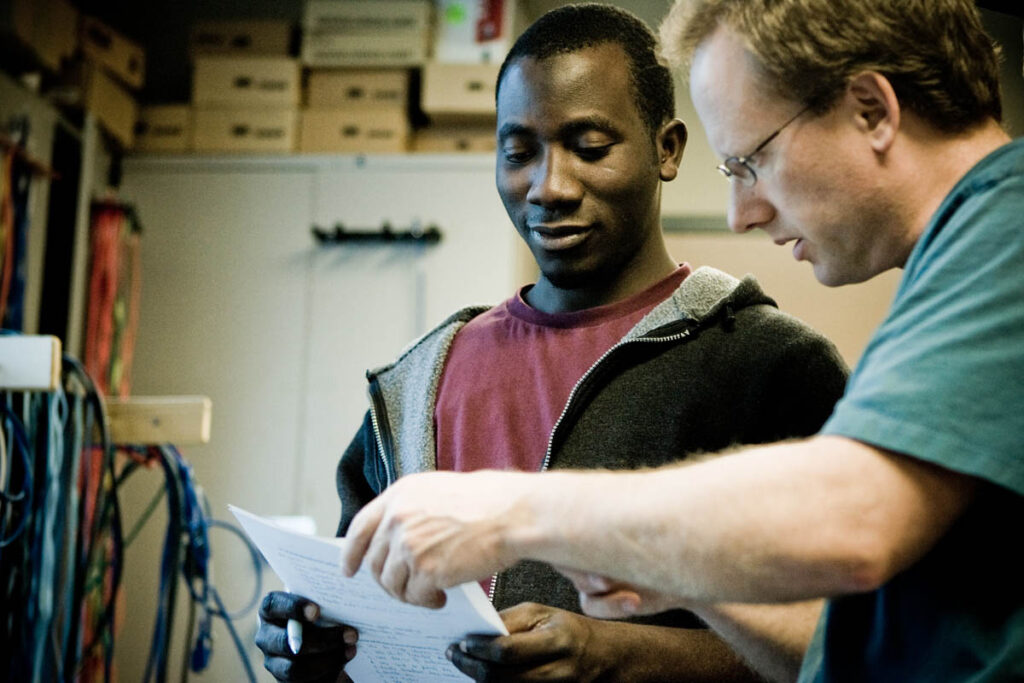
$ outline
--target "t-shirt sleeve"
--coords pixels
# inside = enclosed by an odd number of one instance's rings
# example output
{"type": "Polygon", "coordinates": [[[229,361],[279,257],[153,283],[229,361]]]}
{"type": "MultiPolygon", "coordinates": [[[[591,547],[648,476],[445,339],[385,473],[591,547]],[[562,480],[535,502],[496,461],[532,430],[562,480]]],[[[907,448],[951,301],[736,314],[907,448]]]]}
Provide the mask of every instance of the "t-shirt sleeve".
{"type": "Polygon", "coordinates": [[[939,210],[950,216],[941,229],[929,228],[915,247],[888,317],[878,329],[849,382],[847,391],[822,433],[846,436],[991,481],[1024,496],[1024,299],[1024,179],[1017,176],[972,191],[968,196],[939,210]]]}

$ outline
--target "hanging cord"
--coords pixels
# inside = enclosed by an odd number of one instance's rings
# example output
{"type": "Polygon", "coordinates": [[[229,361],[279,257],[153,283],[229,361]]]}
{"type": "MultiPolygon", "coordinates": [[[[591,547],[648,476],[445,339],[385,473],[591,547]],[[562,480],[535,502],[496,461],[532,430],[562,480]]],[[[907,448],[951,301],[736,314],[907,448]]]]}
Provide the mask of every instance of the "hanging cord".
{"type": "MultiPolygon", "coordinates": [[[[158,605],[151,646],[143,681],[155,680],[159,683],[166,680],[170,639],[174,621],[175,593],[179,570],[189,592],[190,599],[181,680],[186,682],[189,671],[200,672],[206,669],[212,656],[212,625],[214,617],[223,619],[250,681],[255,683],[256,676],[233,622],[255,609],[262,593],[262,573],[259,551],[240,530],[229,524],[212,519],[207,501],[200,486],[196,483],[191,466],[176,448],[170,445],[149,447],[145,452],[147,460],[159,463],[165,475],[165,486],[151,501],[130,534],[133,539],[162,498],[167,498],[168,524],[161,564],[158,605]],[[210,528],[226,529],[243,541],[252,559],[256,580],[252,596],[245,607],[230,613],[212,582],[212,557],[209,533],[210,528]]],[[[137,469],[138,461],[129,466],[137,469]]]]}
{"type": "Polygon", "coordinates": [[[28,521],[31,516],[33,487],[31,450],[26,429],[23,423],[5,402],[0,402],[0,410],[5,434],[9,430],[12,445],[8,450],[12,455],[16,452],[21,455],[21,490],[13,494],[7,489],[14,477],[13,457],[5,464],[4,488],[0,490],[0,521],[3,525],[0,535],[0,549],[7,547],[24,532],[28,521]],[[15,517],[14,504],[21,504],[21,514],[17,516],[16,527],[10,533],[6,530],[8,516],[15,517]]]}
{"type": "Polygon", "coordinates": [[[85,430],[86,444],[90,444],[95,429],[99,431],[99,443],[96,447],[85,446],[90,460],[83,463],[82,491],[88,497],[80,507],[80,542],[77,564],[75,595],[81,598],[72,604],[84,604],[86,629],[79,636],[84,644],[78,654],[75,671],[80,673],[102,666],[105,682],[112,679],[114,644],[114,620],[123,567],[123,536],[121,510],[116,488],[115,453],[110,437],[102,399],[89,375],[77,360],[64,356],[65,376],[78,382],[84,390],[87,417],[85,430]],[[96,474],[94,483],[88,474],[96,474]]]}

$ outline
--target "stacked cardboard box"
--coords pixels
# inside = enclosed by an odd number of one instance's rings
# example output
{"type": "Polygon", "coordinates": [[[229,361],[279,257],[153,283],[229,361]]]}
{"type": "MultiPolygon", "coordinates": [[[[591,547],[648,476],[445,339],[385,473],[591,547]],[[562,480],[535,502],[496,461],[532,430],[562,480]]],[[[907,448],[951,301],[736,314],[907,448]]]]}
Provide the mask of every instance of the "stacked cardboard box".
{"type": "Polygon", "coordinates": [[[307,0],[303,20],[302,61],[309,68],[306,107],[303,112],[299,150],[311,153],[382,153],[407,151],[410,136],[409,111],[409,68],[423,65],[428,55],[432,7],[430,0],[307,0]]]}
{"type": "Polygon", "coordinates": [[[487,152],[495,149],[495,89],[499,66],[527,22],[523,2],[515,0],[438,0],[437,22],[432,49],[433,59],[423,67],[421,107],[431,121],[430,127],[417,132],[413,145],[417,152],[487,152]]]}
{"type": "Polygon", "coordinates": [[[296,148],[301,86],[301,69],[297,60],[289,56],[291,29],[287,22],[269,21],[223,21],[201,22],[192,28],[190,48],[194,63],[192,87],[192,148],[199,152],[237,152],[270,153],[293,152],[296,148]]]}
{"type": "MultiPolygon", "coordinates": [[[[77,27],[77,60],[66,64],[61,73],[60,83],[48,91],[48,96],[59,105],[83,109],[94,114],[101,127],[125,149],[133,148],[138,108],[133,91],[143,87],[145,71],[145,52],[141,46],[94,17],[82,16],[77,27]]],[[[54,0],[45,0],[46,5],[54,0]]]]}
{"type": "Polygon", "coordinates": [[[193,148],[200,152],[289,152],[294,151],[300,98],[300,69],[297,61],[289,57],[258,56],[248,57],[220,56],[198,56],[195,61],[193,80],[194,132],[193,148]]]}
{"type": "Polygon", "coordinates": [[[11,46],[16,43],[29,52],[35,61],[49,71],[56,72],[60,71],[65,61],[77,51],[79,12],[66,0],[13,0],[0,4],[0,40],[11,46]]]}
{"type": "Polygon", "coordinates": [[[409,92],[409,71],[402,69],[316,69],[309,72],[307,90],[307,108],[303,110],[299,151],[310,153],[389,153],[406,151],[408,147],[409,125],[407,112],[409,92]]]}

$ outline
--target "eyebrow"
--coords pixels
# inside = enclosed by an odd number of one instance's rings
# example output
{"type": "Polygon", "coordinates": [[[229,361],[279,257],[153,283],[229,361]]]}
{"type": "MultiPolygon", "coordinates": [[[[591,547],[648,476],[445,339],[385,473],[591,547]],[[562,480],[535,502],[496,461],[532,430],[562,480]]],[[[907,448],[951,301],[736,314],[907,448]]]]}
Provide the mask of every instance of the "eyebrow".
{"type": "MultiPolygon", "coordinates": [[[[564,124],[557,130],[557,137],[563,139],[572,137],[588,131],[599,131],[616,137],[620,136],[619,127],[614,121],[607,117],[599,115],[590,115],[575,119],[564,124]]],[[[536,130],[528,126],[515,122],[509,122],[501,126],[498,131],[498,138],[501,142],[512,136],[536,136],[536,130]]]]}

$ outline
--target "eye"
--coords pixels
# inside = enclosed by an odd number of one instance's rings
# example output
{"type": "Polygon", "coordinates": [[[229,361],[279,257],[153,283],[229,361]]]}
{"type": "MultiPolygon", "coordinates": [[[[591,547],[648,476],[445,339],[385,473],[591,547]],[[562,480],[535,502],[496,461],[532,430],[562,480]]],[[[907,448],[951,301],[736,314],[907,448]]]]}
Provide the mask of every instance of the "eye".
{"type": "Polygon", "coordinates": [[[514,164],[524,164],[533,158],[535,154],[535,150],[534,146],[523,142],[507,141],[502,147],[502,156],[507,163],[514,164]]]}
{"type": "Polygon", "coordinates": [[[594,130],[588,130],[577,135],[569,141],[569,146],[577,156],[585,161],[597,161],[607,156],[616,142],[612,137],[602,131],[594,130]]]}
{"type": "Polygon", "coordinates": [[[577,146],[574,152],[582,159],[586,161],[596,161],[605,157],[609,154],[614,143],[610,143],[598,146],[590,145],[585,145],[577,146]]]}

